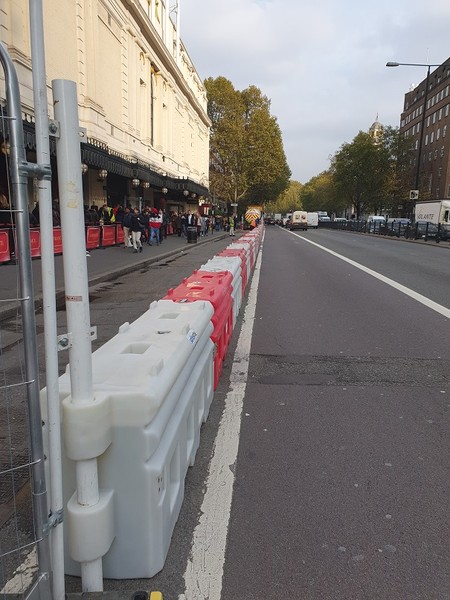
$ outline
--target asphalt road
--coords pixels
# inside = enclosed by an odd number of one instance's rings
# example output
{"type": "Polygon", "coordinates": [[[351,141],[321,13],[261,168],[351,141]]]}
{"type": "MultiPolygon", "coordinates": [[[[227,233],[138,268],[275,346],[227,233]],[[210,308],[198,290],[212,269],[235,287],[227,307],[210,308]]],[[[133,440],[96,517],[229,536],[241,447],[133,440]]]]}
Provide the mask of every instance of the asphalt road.
{"type": "MultiPolygon", "coordinates": [[[[295,235],[276,227],[266,227],[249,365],[236,465],[225,465],[236,477],[228,531],[221,600],[286,599],[398,600],[450,598],[449,491],[449,319],[305,240],[313,241],[402,283],[448,308],[450,299],[449,249],[375,237],[320,229],[295,235]]],[[[230,242],[216,237],[214,243],[200,244],[185,253],[177,252],[160,262],[141,264],[110,281],[101,282],[91,289],[91,322],[99,327],[98,344],[116,334],[119,326],[138,317],[148,306],[230,242]]],[[[188,474],[183,505],[163,571],[150,580],[105,581],[105,590],[162,590],[165,600],[177,600],[186,591],[183,575],[192,550],[192,534],[199,521],[206,480],[219,424],[225,408],[231,367],[243,314],[242,310],[207,422],[204,426],[195,465],[188,474]]],[[[80,592],[80,580],[67,577],[67,592],[80,592]]],[[[65,331],[64,310],[58,312],[59,333],[65,331]]],[[[42,317],[38,316],[38,330],[42,336],[42,317]]],[[[61,369],[67,358],[61,353],[61,369]]]]}
{"type": "Polygon", "coordinates": [[[424,292],[420,266],[442,261],[432,285],[434,299],[450,302],[449,251],[405,244],[384,239],[327,231],[307,232],[298,237],[276,228],[266,228],[261,274],[247,388],[245,396],[223,583],[222,598],[269,599],[442,599],[450,597],[449,473],[449,320],[301,238],[312,239],[394,277],[403,263],[403,283],[409,281],[416,270],[416,287],[424,292]]]}

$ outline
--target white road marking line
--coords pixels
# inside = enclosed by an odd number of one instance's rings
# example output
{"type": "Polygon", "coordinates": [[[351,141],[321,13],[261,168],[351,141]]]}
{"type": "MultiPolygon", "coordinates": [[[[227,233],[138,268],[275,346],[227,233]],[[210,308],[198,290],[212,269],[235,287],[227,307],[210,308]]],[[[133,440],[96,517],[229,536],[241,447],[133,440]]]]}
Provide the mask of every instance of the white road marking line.
{"type": "Polygon", "coordinates": [[[449,319],[450,319],[450,309],[447,308],[441,305],[405,286],[379,273],[325,247],[317,243],[289,231],[289,233],[295,236],[296,238],[315,246],[344,261],[372,276],[419,302],[438,313],[449,319]]]}
{"type": "Polygon", "coordinates": [[[238,451],[241,416],[246,387],[253,327],[254,322],[262,256],[262,243],[252,280],[242,326],[234,356],[230,379],[230,388],[225,400],[225,407],[219,427],[206,484],[206,490],[200,511],[201,515],[199,522],[194,531],[191,553],[184,576],[186,593],[179,595],[179,600],[221,600],[222,580],[228,529],[235,476],[235,465],[238,451]]]}

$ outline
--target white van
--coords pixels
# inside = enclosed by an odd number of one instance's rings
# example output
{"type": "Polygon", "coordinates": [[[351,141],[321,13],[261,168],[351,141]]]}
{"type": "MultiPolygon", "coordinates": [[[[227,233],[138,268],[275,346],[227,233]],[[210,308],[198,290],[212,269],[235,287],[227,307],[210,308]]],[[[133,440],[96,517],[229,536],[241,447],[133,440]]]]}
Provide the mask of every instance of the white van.
{"type": "Polygon", "coordinates": [[[307,213],[306,211],[293,211],[290,224],[290,231],[297,229],[307,230],[308,226],[307,213]]]}
{"type": "Polygon", "coordinates": [[[307,222],[308,228],[318,228],[319,218],[318,213],[316,212],[308,212],[307,215],[307,222]]]}
{"type": "Polygon", "coordinates": [[[380,231],[380,229],[386,225],[386,220],[384,216],[378,215],[369,215],[368,220],[367,218],[366,230],[370,232],[379,231],[380,231]]]}

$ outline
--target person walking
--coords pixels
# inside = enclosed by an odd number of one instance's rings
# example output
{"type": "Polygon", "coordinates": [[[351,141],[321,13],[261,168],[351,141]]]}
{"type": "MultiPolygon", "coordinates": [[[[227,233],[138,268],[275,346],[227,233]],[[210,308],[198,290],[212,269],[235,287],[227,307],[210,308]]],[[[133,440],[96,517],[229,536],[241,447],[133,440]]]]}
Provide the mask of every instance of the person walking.
{"type": "Polygon", "coordinates": [[[124,215],[122,223],[122,226],[124,234],[124,248],[132,248],[131,235],[132,213],[130,208],[131,207],[127,206],[124,211],[124,215]]]}
{"type": "Polygon", "coordinates": [[[144,227],[144,222],[137,206],[133,211],[131,219],[131,227],[130,225],[132,244],[134,253],[142,252],[143,247],[141,240],[141,234],[144,227]]]}

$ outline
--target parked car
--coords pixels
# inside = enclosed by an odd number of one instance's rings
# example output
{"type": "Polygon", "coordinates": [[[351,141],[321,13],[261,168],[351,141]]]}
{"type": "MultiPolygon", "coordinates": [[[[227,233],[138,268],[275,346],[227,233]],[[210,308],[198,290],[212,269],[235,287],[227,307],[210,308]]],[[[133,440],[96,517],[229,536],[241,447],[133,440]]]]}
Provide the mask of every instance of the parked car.
{"type": "Polygon", "coordinates": [[[413,237],[416,239],[436,239],[438,234],[439,230],[438,226],[428,221],[420,220],[415,223],[412,227],[410,232],[409,237],[413,237]]]}
{"type": "Polygon", "coordinates": [[[265,219],[265,224],[270,225],[275,225],[275,219],[272,217],[268,217],[266,218],[265,219]]]}
{"type": "Polygon", "coordinates": [[[386,223],[388,235],[395,235],[399,237],[404,234],[406,229],[411,223],[410,219],[396,217],[398,218],[389,218],[386,223]]]}

